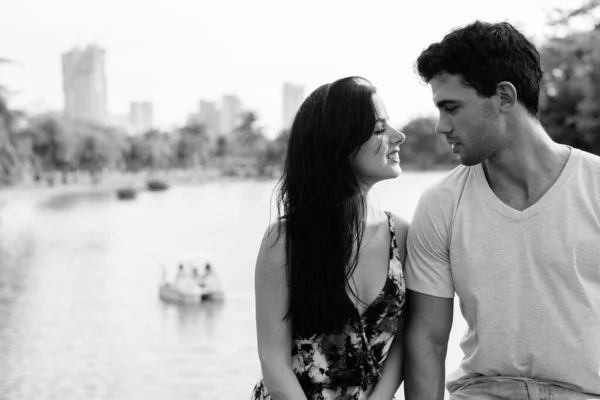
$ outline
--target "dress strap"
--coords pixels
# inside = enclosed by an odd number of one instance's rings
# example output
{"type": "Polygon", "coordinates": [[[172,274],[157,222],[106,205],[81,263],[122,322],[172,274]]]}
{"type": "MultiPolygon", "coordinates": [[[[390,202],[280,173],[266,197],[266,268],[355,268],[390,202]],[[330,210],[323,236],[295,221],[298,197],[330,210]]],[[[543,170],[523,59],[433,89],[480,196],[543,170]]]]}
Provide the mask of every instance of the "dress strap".
{"type": "Polygon", "coordinates": [[[390,211],[385,211],[386,216],[387,215],[388,219],[390,235],[390,249],[389,256],[390,260],[394,258],[395,252],[397,251],[398,247],[396,239],[395,228],[395,224],[394,219],[390,211]]]}

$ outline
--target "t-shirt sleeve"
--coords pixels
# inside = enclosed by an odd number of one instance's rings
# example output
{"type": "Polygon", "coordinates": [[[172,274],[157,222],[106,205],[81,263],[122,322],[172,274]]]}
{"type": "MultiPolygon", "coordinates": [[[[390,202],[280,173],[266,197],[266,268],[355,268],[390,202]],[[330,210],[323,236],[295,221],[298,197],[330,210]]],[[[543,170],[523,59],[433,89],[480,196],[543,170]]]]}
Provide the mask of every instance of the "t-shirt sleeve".
{"type": "Polygon", "coordinates": [[[426,192],[420,199],[412,219],[407,238],[406,285],[408,289],[425,294],[439,297],[454,298],[454,287],[450,265],[449,248],[449,239],[450,213],[445,211],[439,197],[430,192],[426,192]]]}

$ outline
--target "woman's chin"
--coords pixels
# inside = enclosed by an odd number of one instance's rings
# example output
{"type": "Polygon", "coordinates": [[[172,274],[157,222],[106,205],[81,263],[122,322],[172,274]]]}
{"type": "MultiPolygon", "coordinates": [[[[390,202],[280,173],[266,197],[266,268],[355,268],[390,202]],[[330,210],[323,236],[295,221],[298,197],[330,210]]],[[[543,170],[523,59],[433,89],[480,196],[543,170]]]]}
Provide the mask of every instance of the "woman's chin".
{"type": "Polygon", "coordinates": [[[398,163],[392,166],[392,171],[393,171],[391,175],[393,175],[392,178],[396,178],[397,177],[402,173],[402,169],[400,163],[398,163]]]}
{"type": "Polygon", "coordinates": [[[402,167],[398,164],[388,169],[387,173],[381,177],[381,180],[385,180],[394,179],[398,177],[399,177],[402,172],[402,167]]]}

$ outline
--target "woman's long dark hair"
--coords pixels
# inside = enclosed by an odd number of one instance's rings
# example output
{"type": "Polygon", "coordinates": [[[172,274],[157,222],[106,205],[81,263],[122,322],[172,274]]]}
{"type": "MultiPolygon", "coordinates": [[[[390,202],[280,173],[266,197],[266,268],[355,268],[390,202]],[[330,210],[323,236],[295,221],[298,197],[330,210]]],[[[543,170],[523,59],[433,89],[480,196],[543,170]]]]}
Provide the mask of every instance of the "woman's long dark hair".
{"type": "Polygon", "coordinates": [[[352,167],[352,161],[359,148],[372,136],[377,117],[372,98],[376,90],[366,79],[358,77],[348,77],[320,87],[310,94],[300,107],[292,123],[283,174],[279,184],[277,203],[278,217],[284,227],[289,305],[285,320],[291,320],[294,333],[303,337],[338,331],[356,310],[347,293],[347,289],[353,291],[348,279],[355,269],[365,226],[366,198],[360,187],[352,167]]]}

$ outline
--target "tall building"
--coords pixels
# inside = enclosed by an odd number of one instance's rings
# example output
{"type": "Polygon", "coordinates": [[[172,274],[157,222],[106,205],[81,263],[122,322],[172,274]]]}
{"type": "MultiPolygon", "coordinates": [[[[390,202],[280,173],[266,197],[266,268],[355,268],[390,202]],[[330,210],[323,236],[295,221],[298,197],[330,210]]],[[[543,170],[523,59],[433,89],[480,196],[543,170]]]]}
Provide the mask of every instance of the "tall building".
{"type": "Polygon", "coordinates": [[[237,96],[233,95],[223,95],[222,100],[222,105],[220,117],[221,127],[221,133],[227,135],[231,134],[237,126],[241,123],[242,109],[241,103],[237,96]]]}
{"type": "Polygon", "coordinates": [[[130,106],[130,120],[133,127],[134,132],[137,134],[145,133],[146,132],[153,128],[153,105],[149,102],[132,102],[130,106]]]}
{"type": "Polygon", "coordinates": [[[218,106],[213,102],[201,100],[199,104],[199,122],[205,125],[208,131],[209,135],[216,136],[221,134],[220,118],[218,106]]]}
{"type": "Polygon", "coordinates": [[[105,67],[105,50],[94,45],[89,45],[84,50],[77,48],[62,54],[63,91],[64,93],[65,113],[66,118],[104,123],[107,119],[107,93],[105,67]]]}
{"type": "Polygon", "coordinates": [[[283,104],[283,128],[289,128],[292,123],[296,113],[304,100],[304,87],[287,82],[283,86],[282,96],[283,104]]]}

